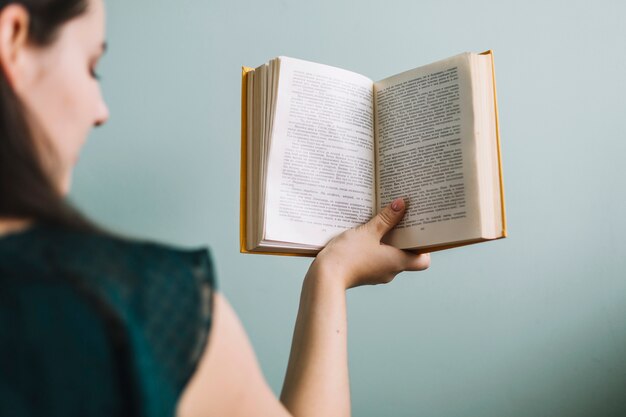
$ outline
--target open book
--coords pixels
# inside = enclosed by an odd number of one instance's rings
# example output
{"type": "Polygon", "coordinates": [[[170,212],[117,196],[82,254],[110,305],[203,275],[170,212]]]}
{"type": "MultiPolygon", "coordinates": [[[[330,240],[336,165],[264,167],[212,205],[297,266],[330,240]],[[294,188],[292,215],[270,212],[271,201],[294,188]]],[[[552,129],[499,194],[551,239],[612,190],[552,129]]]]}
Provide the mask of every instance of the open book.
{"type": "Polygon", "coordinates": [[[241,252],[307,255],[315,255],[335,236],[347,229],[366,222],[395,198],[403,197],[408,205],[404,218],[385,238],[384,242],[400,248],[426,252],[506,237],[506,230],[493,55],[488,51],[480,54],[465,53],[374,82],[363,75],[326,65],[281,56],[255,69],[244,67],[242,73],[241,252]]]}

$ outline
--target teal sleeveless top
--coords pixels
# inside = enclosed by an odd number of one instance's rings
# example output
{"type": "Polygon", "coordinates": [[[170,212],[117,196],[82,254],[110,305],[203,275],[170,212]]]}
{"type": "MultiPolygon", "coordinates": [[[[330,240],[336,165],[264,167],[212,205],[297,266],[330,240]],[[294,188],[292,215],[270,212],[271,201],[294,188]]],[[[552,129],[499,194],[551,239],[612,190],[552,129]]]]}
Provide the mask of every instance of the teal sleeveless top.
{"type": "Polygon", "coordinates": [[[151,243],[127,240],[100,234],[70,231],[50,226],[37,225],[23,232],[0,238],[0,416],[28,416],[173,416],[182,391],[195,371],[208,340],[215,283],[210,256],[206,249],[186,251],[151,243]]]}

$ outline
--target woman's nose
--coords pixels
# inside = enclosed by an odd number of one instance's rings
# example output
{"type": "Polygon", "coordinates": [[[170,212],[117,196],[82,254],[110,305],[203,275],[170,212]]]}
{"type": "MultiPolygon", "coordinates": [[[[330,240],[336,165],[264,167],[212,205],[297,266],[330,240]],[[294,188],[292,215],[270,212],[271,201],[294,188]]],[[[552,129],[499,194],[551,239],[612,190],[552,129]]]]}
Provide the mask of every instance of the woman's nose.
{"type": "Polygon", "coordinates": [[[94,122],[94,126],[98,127],[99,126],[103,125],[108,120],[110,115],[108,107],[104,101],[105,100],[101,100],[100,103],[95,121],[94,122]]]}

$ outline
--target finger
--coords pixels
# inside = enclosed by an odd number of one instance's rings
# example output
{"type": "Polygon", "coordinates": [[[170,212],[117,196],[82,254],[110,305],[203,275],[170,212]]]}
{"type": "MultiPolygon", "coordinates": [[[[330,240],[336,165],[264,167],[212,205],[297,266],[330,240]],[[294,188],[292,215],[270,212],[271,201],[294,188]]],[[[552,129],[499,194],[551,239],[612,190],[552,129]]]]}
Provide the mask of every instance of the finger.
{"type": "Polygon", "coordinates": [[[424,253],[416,255],[410,252],[406,252],[405,263],[405,269],[408,271],[422,271],[428,269],[430,265],[431,259],[429,253],[424,253]]]}
{"type": "Polygon", "coordinates": [[[400,221],[404,215],[406,206],[402,198],[398,198],[388,205],[380,212],[368,222],[368,226],[374,231],[380,239],[400,221]]]}

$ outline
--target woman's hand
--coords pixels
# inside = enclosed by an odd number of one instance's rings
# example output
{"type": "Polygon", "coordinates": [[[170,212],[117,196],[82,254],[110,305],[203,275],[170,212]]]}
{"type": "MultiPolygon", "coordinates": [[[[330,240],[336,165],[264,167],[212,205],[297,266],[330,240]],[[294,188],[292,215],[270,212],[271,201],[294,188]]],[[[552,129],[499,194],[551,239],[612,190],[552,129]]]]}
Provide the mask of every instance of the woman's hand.
{"type": "Polygon", "coordinates": [[[333,239],[319,254],[309,270],[308,276],[323,276],[328,279],[342,283],[345,289],[362,285],[388,283],[399,273],[403,271],[418,271],[427,269],[430,265],[430,254],[419,255],[381,243],[383,236],[395,226],[402,218],[405,212],[405,202],[399,197],[367,223],[363,225],[347,231],[333,239]]]}

